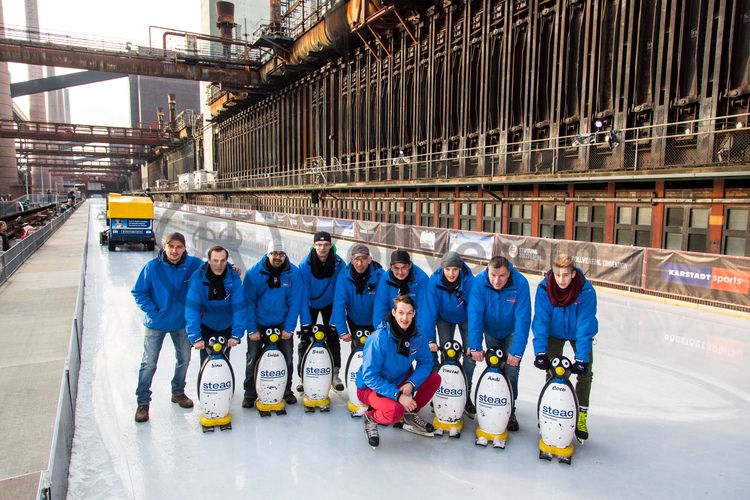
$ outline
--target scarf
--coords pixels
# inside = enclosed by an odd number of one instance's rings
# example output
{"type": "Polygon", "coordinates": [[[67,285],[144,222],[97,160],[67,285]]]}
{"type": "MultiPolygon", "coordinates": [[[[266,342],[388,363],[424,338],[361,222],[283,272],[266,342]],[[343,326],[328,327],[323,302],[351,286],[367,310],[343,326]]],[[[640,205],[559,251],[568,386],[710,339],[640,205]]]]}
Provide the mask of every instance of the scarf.
{"type": "Polygon", "coordinates": [[[409,286],[409,282],[413,280],[413,269],[410,269],[408,275],[402,280],[395,278],[392,271],[389,271],[389,280],[387,280],[387,284],[399,289],[399,295],[405,295],[409,294],[410,290],[409,286]]]}
{"type": "Polygon", "coordinates": [[[280,277],[282,273],[290,269],[290,267],[288,259],[285,259],[284,263],[278,268],[273,267],[270,262],[270,261],[267,257],[263,262],[264,269],[268,272],[269,276],[267,282],[268,287],[272,289],[281,287],[280,277]]]}
{"type": "Polygon", "coordinates": [[[390,327],[392,333],[396,340],[397,346],[397,353],[403,356],[409,357],[409,351],[410,341],[416,334],[416,328],[414,320],[406,330],[402,329],[391,313],[389,313],[386,319],[390,327]]]}
{"type": "Polygon", "coordinates": [[[226,267],[224,271],[221,275],[215,275],[211,270],[210,266],[207,266],[206,275],[209,285],[208,300],[222,300],[226,299],[227,295],[224,284],[224,279],[227,273],[226,267]]]}
{"type": "Polygon", "coordinates": [[[368,281],[371,274],[371,270],[369,265],[363,273],[359,273],[355,270],[354,266],[350,266],[350,277],[354,283],[357,295],[363,294],[367,286],[368,281]]]}
{"type": "Polygon", "coordinates": [[[565,290],[560,288],[554,278],[554,273],[550,271],[546,276],[547,294],[553,307],[566,307],[574,303],[582,291],[583,283],[583,279],[578,271],[570,284],[565,290]]]}
{"type": "Polygon", "coordinates": [[[312,275],[317,279],[332,278],[335,271],[336,255],[333,251],[329,252],[328,256],[325,262],[322,262],[313,248],[310,252],[310,256],[309,261],[312,275]]]}

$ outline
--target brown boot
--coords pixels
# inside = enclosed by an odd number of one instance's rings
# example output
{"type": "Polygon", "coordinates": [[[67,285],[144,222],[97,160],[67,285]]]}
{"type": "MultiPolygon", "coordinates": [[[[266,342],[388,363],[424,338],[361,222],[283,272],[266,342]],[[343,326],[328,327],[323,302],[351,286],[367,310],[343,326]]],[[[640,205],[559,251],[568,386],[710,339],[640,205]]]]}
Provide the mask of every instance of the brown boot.
{"type": "Polygon", "coordinates": [[[180,407],[185,408],[192,408],[194,405],[193,401],[183,393],[179,395],[173,395],[171,398],[171,402],[179,404],[180,407]]]}
{"type": "Polygon", "coordinates": [[[135,415],[135,421],[140,423],[145,422],[149,420],[149,405],[138,405],[135,415]]]}

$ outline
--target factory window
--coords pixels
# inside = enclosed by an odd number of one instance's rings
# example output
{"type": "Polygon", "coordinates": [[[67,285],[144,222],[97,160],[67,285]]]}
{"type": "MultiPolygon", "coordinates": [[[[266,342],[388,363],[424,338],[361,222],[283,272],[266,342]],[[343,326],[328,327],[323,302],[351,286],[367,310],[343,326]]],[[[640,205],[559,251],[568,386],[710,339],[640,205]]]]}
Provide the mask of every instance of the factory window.
{"type": "Polygon", "coordinates": [[[604,243],[605,219],[606,206],[600,205],[588,206],[580,205],[576,207],[574,239],[580,241],[604,243]]]}
{"type": "Polygon", "coordinates": [[[353,200],[351,201],[352,207],[351,218],[354,220],[361,220],[361,204],[360,200],[353,200]]]}
{"type": "Polygon", "coordinates": [[[416,221],[415,206],[415,202],[409,201],[403,201],[403,223],[406,225],[414,225],[416,221]]]}
{"type": "Polygon", "coordinates": [[[750,232],[750,225],[749,221],[750,207],[734,207],[726,209],[725,216],[723,253],[727,255],[740,256],[750,256],[750,238],[747,237],[750,232]]]}
{"type": "Polygon", "coordinates": [[[540,227],[540,236],[544,238],[565,239],[565,229],[566,209],[565,205],[559,205],[541,204],[540,227]]]}
{"type": "Polygon", "coordinates": [[[513,235],[531,236],[531,219],[532,209],[531,204],[512,203],[510,205],[509,228],[509,233],[513,235]]]}
{"type": "Polygon", "coordinates": [[[386,202],[383,200],[376,200],[375,205],[376,203],[375,214],[375,222],[386,222],[386,202]]]}
{"type": "Polygon", "coordinates": [[[453,201],[440,201],[439,204],[439,213],[438,211],[439,226],[437,227],[448,229],[453,229],[454,223],[455,205],[453,201]]]}
{"type": "Polygon", "coordinates": [[[388,204],[388,222],[395,224],[400,223],[400,208],[399,206],[400,202],[396,201],[389,201],[388,204]]]}
{"type": "Polygon", "coordinates": [[[485,203],[483,205],[483,231],[490,233],[500,233],[502,226],[502,205],[500,202],[494,203],[485,203]]]}
{"type": "Polygon", "coordinates": [[[434,227],[434,209],[435,203],[430,200],[425,200],[421,202],[420,215],[420,225],[426,227],[434,227]]]}
{"type": "Polygon", "coordinates": [[[668,249],[693,251],[698,252],[706,252],[708,248],[709,208],[695,208],[668,206],[666,210],[664,233],[664,247],[668,249]]]}
{"type": "Polygon", "coordinates": [[[362,212],[362,216],[361,220],[366,221],[372,221],[372,201],[370,200],[363,200],[362,204],[363,206],[362,212]]]}
{"type": "Polygon", "coordinates": [[[477,208],[476,202],[461,202],[460,207],[460,214],[459,218],[460,222],[460,229],[472,231],[476,230],[477,208]]]}
{"type": "Polygon", "coordinates": [[[615,228],[615,243],[623,245],[632,245],[644,247],[651,247],[652,215],[652,207],[618,206],[615,228]]]}

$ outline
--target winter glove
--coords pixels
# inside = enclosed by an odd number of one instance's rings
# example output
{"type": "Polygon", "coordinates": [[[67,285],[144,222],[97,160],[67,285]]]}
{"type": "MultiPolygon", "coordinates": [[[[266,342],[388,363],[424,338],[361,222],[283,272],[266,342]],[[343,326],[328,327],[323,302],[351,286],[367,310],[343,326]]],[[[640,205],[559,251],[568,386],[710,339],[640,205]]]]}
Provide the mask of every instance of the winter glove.
{"type": "Polygon", "coordinates": [[[539,353],[535,358],[534,362],[534,366],[541,370],[549,370],[549,356],[545,353],[539,353]]]}
{"type": "Polygon", "coordinates": [[[311,338],[312,334],[312,328],[311,324],[306,326],[302,326],[298,334],[298,338],[302,339],[305,338],[311,338]]]}
{"type": "Polygon", "coordinates": [[[328,333],[332,335],[339,336],[336,326],[332,325],[328,325],[328,333]]]}
{"type": "Polygon", "coordinates": [[[574,364],[571,367],[571,372],[576,374],[579,375],[583,375],[587,373],[588,371],[588,363],[584,362],[580,360],[576,360],[574,364]]]}

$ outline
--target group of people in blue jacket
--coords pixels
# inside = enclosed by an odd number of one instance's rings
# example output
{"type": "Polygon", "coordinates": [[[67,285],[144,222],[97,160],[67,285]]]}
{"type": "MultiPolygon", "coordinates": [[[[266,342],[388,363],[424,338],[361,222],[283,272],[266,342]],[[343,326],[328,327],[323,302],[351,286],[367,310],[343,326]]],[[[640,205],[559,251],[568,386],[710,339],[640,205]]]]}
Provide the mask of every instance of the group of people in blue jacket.
{"type": "MultiPolygon", "coordinates": [[[[506,355],[505,370],[514,392],[514,406],[507,430],[517,431],[519,427],[515,412],[520,364],[531,328],[536,367],[547,370],[551,358],[561,355],[567,341],[576,353],[572,371],[578,375],[576,387],[580,405],[577,433],[582,440],[588,437],[586,422],[592,376],[592,344],[599,327],[596,317],[596,292],[571,257],[559,255],[537,287],[532,321],[529,283],[507,258],[494,256],[476,277],[457,252],[446,253],[430,277],[414,263],[406,249],[392,251],[387,270],[374,261],[366,244],[353,244],[348,265],[337,253],[329,232],[315,232],[309,255],[297,266],[288,259],[283,241],[270,241],[265,255],[241,278],[237,269],[229,264],[229,251],[217,245],[208,250],[206,262],[187,254],[184,236],[178,232],[166,236],[160,254],[144,266],[131,293],[145,315],[144,353],[138,377],[136,421],[147,422],[151,393],[150,388],[164,336],[171,335],[177,358],[172,386],[172,401],[187,409],[194,405],[184,390],[191,347],[200,350],[203,359],[208,338],[224,335],[229,348],[237,346],[246,334],[248,343],[242,407],[253,408],[256,398],[254,372],[267,338],[260,333],[271,327],[283,332],[277,344],[286,358],[288,373],[293,373],[293,335],[299,321],[298,373],[303,355],[311,342],[312,326],[319,323],[326,327],[326,339],[333,358],[333,389],[344,390],[339,373],[341,365],[341,342],[351,342],[353,332],[364,329],[373,333],[365,343],[362,366],[356,378],[359,399],[370,407],[362,419],[369,445],[379,445],[378,425],[395,424],[419,434],[429,434],[434,429],[416,413],[431,400],[441,381],[437,373],[439,346],[454,338],[457,327],[464,349],[463,364],[469,384],[469,395],[476,361],[483,361],[484,348],[499,347],[506,355]]],[[[284,399],[288,405],[297,401],[288,376],[284,399]]],[[[468,398],[464,413],[473,418],[475,404],[468,398]]]]}

